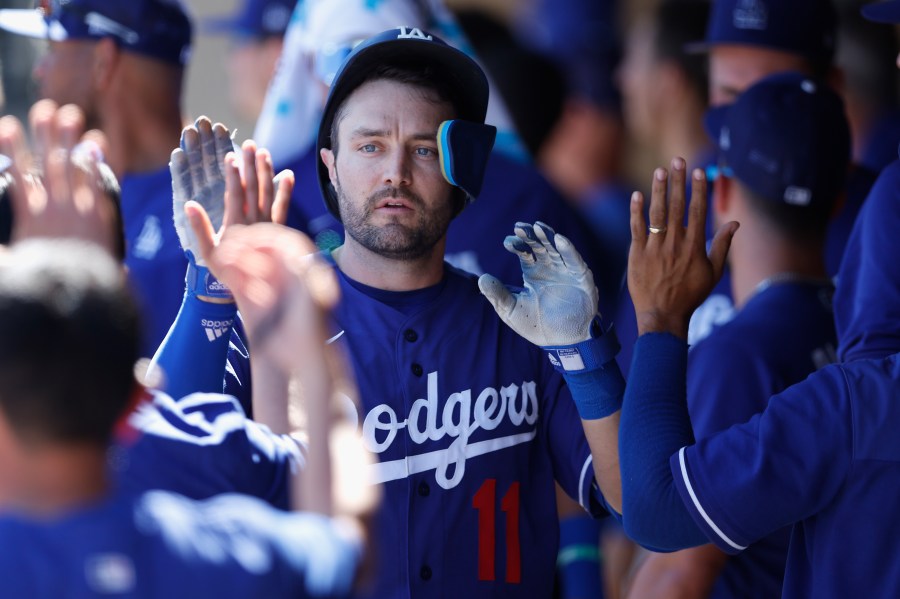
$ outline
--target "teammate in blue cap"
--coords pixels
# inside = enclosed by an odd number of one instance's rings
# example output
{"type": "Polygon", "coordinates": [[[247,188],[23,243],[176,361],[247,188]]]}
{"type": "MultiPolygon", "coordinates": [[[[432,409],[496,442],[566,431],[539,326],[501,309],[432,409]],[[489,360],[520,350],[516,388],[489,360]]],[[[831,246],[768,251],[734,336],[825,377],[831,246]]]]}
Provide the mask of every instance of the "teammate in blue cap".
{"type": "Polygon", "coordinates": [[[284,35],[290,21],[296,0],[244,0],[234,13],[209,19],[201,24],[201,30],[209,33],[226,35],[232,40],[225,65],[228,76],[230,102],[239,117],[251,123],[255,122],[262,110],[267,90],[282,52],[284,35]]]}
{"type": "MultiPolygon", "coordinates": [[[[834,359],[837,342],[831,306],[833,286],[825,271],[823,244],[828,222],[838,200],[850,155],[850,135],[842,101],[834,92],[797,73],[769,76],[745,91],[734,104],[709,111],[706,121],[711,137],[718,140],[719,170],[713,184],[713,219],[719,225],[736,219],[742,228],[730,251],[731,283],[737,316],[692,347],[688,355],[687,402],[695,437],[699,440],[744,421],[764,409],[769,397],[802,380],[834,359]]],[[[711,545],[669,554],[652,554],[643,562],[630,591],[634,597],[652,597],[677,590],[689,597],[771,597],[781,593],[790,532],[788,527],[758,541],[733,559],[711,545]]],[[[683,171],[686,164],[680,158],[677,168],[683,171]]]]}
{"type": "MultiPolygon", "coordinates": [[[[619,472],[607,459],[616,440],[595,424],[601,416],[618,408],[623,381],[614,361],[615,337],[596,324],[598,297],[589,272],[568,241],[560,235],[550,253],[550,227],[520,224],[506,244],[525,263],[530,297],[517,300],[492,276],[479,283],[502,317],[481,297],[475,278],[443,262],[448,223],[478,195],[494,129],[484,125],[488,88],[483,72],[471,59],[424,30],[399,27],[364,41],[348,58],[334,80],[318,136],[320,154],[319,183],[329,210],[342,218],[348,232],[344,244],[331,253],[343,296],[335,311],[332,344],[348,351],[357,378],[361,400],[359,419],[367,448],[379,457],[371,472],[385,493],[376,521],[380,562],[371,596],[426,596],[445,588],[463,596],[548,596],[551,592],[558,536],[553,479],[594,516],[604,515],[607,502],[593,481],[619,472]],[[552,358],[511,331],[504,323],[526,321],[537,303],[558,300],[557,314],[528,331],[532,341],[546,347],[552,358]],[[575,298],[555,298],[547,260],[568,260],[575,298]],[[574,386],[595,382],[603,392],[577,404],[555,366],[577,372],[574,386]]],[[[192,324],[178,320],[158,358],[171,379],[197,377],[195,369],[166,358],[169,344],[190,333],[192,324]]],[[[243,398],[251,391],[246,354],[230,353],[228,390],[243,398]]],[[[213,243],[212,228],[198,211],[190,214],[201,249],[213,243]]],[[[266,361],[253,358],[255,376],[266,361]]],[[[211,351],[201,345],[195,353],[211,351]]]]}
{"type": "Polygon", "coordinates": [[[144,331],[141,354],[149,357],[161,341],[177,311],[186,261],[177,245],[171,212],[171,180],[167,166],[170,150],[176,143],[182,127],[180,105],[183,72],[191,48],[191,23],[179,0],[138,0],[118,3],[99,0],[43,1],[39,10],[0,10],[0,29],[49,40],[48,51],[34,68],[40,96],[61,104],[74,103],[84,110],[88,128],[103,129],[109,141],[106,159],[119,178],[122,189],[122,213],[126,242],[126,264],[142,310],[144,331]]]}

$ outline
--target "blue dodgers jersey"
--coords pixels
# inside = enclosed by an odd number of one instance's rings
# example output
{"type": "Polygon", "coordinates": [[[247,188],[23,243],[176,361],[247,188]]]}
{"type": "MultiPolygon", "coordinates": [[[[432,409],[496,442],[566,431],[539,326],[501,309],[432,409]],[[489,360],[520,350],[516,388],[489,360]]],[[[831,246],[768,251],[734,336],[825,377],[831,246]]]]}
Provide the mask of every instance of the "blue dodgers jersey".
{"type": "MultiPolygon", "coordinates": [[[[788,281],[769,285],[751,298],[731,321],[714,330],[709,336],[691,349],[688,355],[687,386],[688,407],[695,438],[701,439],[745,421],[765,409],[770,397],[803,380],[811,373],[834,361],[837,342],[831,309],[833,288],[830,282],[806,282],[788,281]]],[[[785,527],[759,540],[739,555],[730,558],[715,583],[710,596],[714,598],[759,597],[777,597],[781,593],[791,528],[785,527]]]]}
{"type": "MultiPolygon", "coordinates": [[[[370,597],[423,597],[441,593],[456,597],[552,596],[558,537],[554,479],[587,510],[597,516],[605,514],[580,420],[563,378],[553,369],[543,352],[508,328],[478,291],[475,277],[446,265],[444,282],[433,300],[406,314],[370,296],[340,275],[342,300],[333,314],[338,331],[333,341],[351,358],[362,403],[360,421],[366,446],[379,457],[372,474],[385,490],[376,523],[376,579],[370,597]]],[[[228,391],[246,393],[248,367],[242,354],[232,352],[228,391]]]]}
{"type": "Polygon", "coordinates": [[[105,597],[144,598],[208,597],[244,599],[253,597],[286,598],[343,596],[349,593],[360,554],[360,544],[325,517],[309,514],[276,511],[255,498],[228,494],[200,502],[160,490],[137,495],[119,493],[99,503],[50,521],[36,521],[10,516],[0,518],[0,576],[4,580],[3,597],[42,599],[105,597]]]}
{"type": "MultiPolygon", "coordinates": [[[[503,239],[512,233],[516,222],[545,222],[572,241],[594,273],[602,272],[604,261],[603,252],[587,226],[565,199],[541,176],[533,165],[515,161],[494,150],[490,156],[480,196],[459,214],[450,225],[445,253],[446,260],[458,268],[477,274],[489,273],[508,284],[521,284],[522,276],[518,258],[503,248],[503,239]]],[[[295,171],[296,181],[289,209],[287,224],[308,234],[321,250],[328,251],[342,244],[344,233],[342,225],[327,211],[318,186],[315,153],[311,151],[287,166],[295,171]]]]}
{"type": "Polygon", "coordinates": [[[835,318],[839,342],[838,354],[841,362],[864,358],[884,357],[900,350],[900,259],[900,238],[897,234],[900,229],[900,161],[895,161],[882,172],[867,198],[853,229],[839,273],[835,297],[835,318]]]}
{"type": "Polygon", "coordinates": [[[126,245],[125,264],[128,268],[129,280],[134,291],[141,311],[143,336],[141,347],[141,356],[152,357],[174,321],[180,307],[184,291],[184,281],[187,263],[173,224],[172,203],[172,185],[169,171],[166,167],[153,173],[139,175],[131,174],[124,176],[121,182],[121,207],[126,245]]]}
{"type": "Polygon", "coordinates": [[[900,510],[896,510],[900,489],[900,404],[900,353],[889,357],[828,366],[771,399],[764,413],[674,454],[670,460],[675,483],[685,504],[698,526],[722,550],[735,554],[763,536],[794,522],[786,569],[783,598],[891,597],[900,595],[900,570],[896,566],[900,510]]]}
{"type": "Polygon", "coordinates": [[[281,509],[290,509],[290,477],[304,461],[299,443],[288,435],[276,435],[265,426],[248,419],[235,398],[223,395],[197,393],[176,401],[161,392],[153,392],[151,401],[143,402],[130,416],[126,424],[139,435],[136,441],[125,440],[110,450],[110,467],[119,487],[130,492],[158,489],[170,491],[196,499],[204,499],[220,493],[235,492],[258,497],[281,509]]]}

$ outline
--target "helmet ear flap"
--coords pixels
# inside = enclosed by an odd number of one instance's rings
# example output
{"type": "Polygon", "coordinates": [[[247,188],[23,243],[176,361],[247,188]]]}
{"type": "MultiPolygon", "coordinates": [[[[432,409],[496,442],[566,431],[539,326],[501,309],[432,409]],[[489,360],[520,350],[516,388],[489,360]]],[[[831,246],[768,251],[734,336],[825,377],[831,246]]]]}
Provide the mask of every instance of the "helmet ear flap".
{"type": "Polygon", "coordinates": [[[439,158],[442,175],[450,184],[462,190],[465,194],[468,202],[473,201],[480,193],[489,157],[495,141],[497,130],[494,126],[462,120],[447,120],[439,126],[437,137],[439,158]]]}

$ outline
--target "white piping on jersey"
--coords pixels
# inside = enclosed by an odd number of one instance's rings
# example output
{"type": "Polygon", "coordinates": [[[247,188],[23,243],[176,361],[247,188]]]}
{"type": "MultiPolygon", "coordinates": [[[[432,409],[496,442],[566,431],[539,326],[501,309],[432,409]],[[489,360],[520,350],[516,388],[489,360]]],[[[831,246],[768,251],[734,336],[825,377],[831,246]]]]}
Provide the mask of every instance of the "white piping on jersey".
{"type": "Polygon", "coordinates": [[[588,456],[584,463],[580,473],[578,491],[578,502],[586,511],[590,512],[589,506],[587,504],[584,495],[584,487],[586,474],[590,465],[592,464],[592,455],[588,455],[588,456]]]}
{"type": "Polygon", "coordinates": [[[369,467],[371,475],[370,479],[375,484],[406,478],[411,475],[431,470],[435,470],[452,462],[456,463],[456,468],[459,472],[459,478],[455,472],[447,487],[442,482],[441,477],[436,477],[438,483],[442,488],[449,489],[457,485],[464,469],[465,460],[471,458],[501,450],[531,441],[535,438],[537,429],[528,432],[502,437],[490,439],[466,445],[461,460],[458,455],[450,455],[458,453],[453,446],[443,449],[411,456],[401,459],[371,464],[369,467]]]}
{"type": "Polygon", "coordinates": [[[343,336],[345,332],[345,330],[341,330],[340,332],[327,340],[326,340],[325,344],[327,345],[331,344],[335,342],[343,336]]]}
{"type": "Polygon", "coordinates": [[[742,551],[748,547],[736,543],[723,533],[708,515],[700,503],[691,485],[686,468],[685,457],[685,446],[679,450],[679,462],[682,476],[689,494],[696,508],[711,529],[723,540],[730,546],[737,550],[742,551]]]}

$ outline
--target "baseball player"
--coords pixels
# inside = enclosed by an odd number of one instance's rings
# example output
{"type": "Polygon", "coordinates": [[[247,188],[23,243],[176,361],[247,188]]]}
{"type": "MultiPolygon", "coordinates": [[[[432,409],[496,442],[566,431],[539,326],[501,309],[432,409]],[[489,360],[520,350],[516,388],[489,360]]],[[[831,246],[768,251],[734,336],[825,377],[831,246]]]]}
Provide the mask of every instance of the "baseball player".
{"type": "MultiPolygon", "coordinates": [[[[504,238],[509,228],[509,215],[527,222],[541,221],[550,223],[573,241],[596,272],[599,266],[594,257],[603,254],[589,229],[557,190],[543,178],[521,149],[521,143],[513,131],[500,94],[492,94],[489,103],[487,122],[498,127],[498,135],[487,165],[481,191],[484,202],[477,203],[454,219],[448,233],[445,256],[452,265],[475,274],[489,272],[508,283],[517,283],[520,277],[519,265],[493,240],[504,238]]],[[[281,99],[278,103],[267,101],[271,119],[287,118],[275,112],[297,100],[297,84],[287,85],[290,63],[311,63],[316,67],[305,85],[319,93],[313,102],[317,125],[327,87],[341,61],[358,41],[401,23],[431,31],[472,56],[468,42],[442,0],[415,1],[391,0],[373,5],[362,0],[319,0],[301,8],[293,27],[301,29],[303,18],[306,22],[305,55],[285,57],[285,68],[277,74],[269,95],[281,99]]],[[[321,202],[316,173],[320,160],[313,143],[289,153],[281,149],[287,140],[275,139],[267,126],[257,127],[257,136],[269,131],[258,143],[271,150],[277,166],[292,170],[296,175],[297,184],[292,195],[287,224],[309,234],[322,249],[329,250],[341,244],[345,233],[342,224],[321,202]]],[[[288,39],[285,51],[299,53],[288,39]]],[[[275,130],[275,138],[283,136],[281,128],[275,130]]]]}
{"type": "MultiPolygon", "coordinates": [[[[596,325],[597,294],[588,271],[569,242],[545,226],[520,225],[505,244],[521,258],[533,296],[517,300],[492,276],[479,283],[504,320],[481,298],[474,278],[442,262],[448,222],[478,193],[483,166],[493,140],[493,130],[483,124],[488,91],[483,72],[471,59],[426,31],[405,27],[384,32],[359,44],[336,76],[326,105],[317,145],[323,160],[318,177],[329,211],[342,220],[348,232],[345,243],[331,254],[343,296],[335,311],[332,344],[348,351],[360,388],[360,422],[366,447],[379,458],[370,471],[385,493],[376,521],[379,561],[372,596],[424,596],[446,589],[476,596],[550,596],[558,536],[553,479],[595,516],[616,505],[616,498],[603,498],[594,479],[619,475],[608,459],[616,439],[595,423],[613,424],[615,419],[599,417],[617,409],[623,382],[614,362],[615,339],[596,325]],[[521,329],[543,301],[555,305],[556,313],[528,331],[530,340],[547,347],[552,359],[503,324],[515,321],[521,329]],[[549,259],[568,264],[571,270],[551,281],[549,259]],[[573,393],[552,364],[577,372],[573,393]],[[574,289],[574,297],[555,297],[555,288],[574,289]]],[[[228,389],[243,397],[249,393],[249,367],[236,351],[230,356],[228,389]]],[[[189,204],[189,216],[202,249],[213,245],[213,230],[197,204],[189,204]]],[[[166,370],[171,380],[197,375],[174,362],[166,370]]],[[[178,318],[167,344],[197,324],[178,318]]]]}
{"type": "MultiPolygon", "coordinates": [[[[701,439],[744,421],[764,409],[769,397],[806,378],[809,374],[833,361],[837,342],[831,306],[833,287],[825,272],[823,248],[826,229],[842,186],[850,153],[850,135],[842,100],[833,92],[798,74],[781,74],[765,78],[743,93],[734,104],[709,111],[706,121],[711,137],[719,140],[720,170],[713,183],[714,221],[720,224],[736,219],[742,228],[730,251],[731,284],[738,311],[734,319],[716,329],[689,352],[687,376],[687,402],[695,438],[701,439]]],[[[651,554],[642,564],[629,594],[636,598],[675,593],[698,597],[773,597],[781,592],[790,533],[787,527],[758,541],[732,559],[712,545],[669,554],[651,554]]],[[[679,158],[673,168],[685,170],[685,162],[679,158]]]]}
{"type": "Polygon", "coordinates": [[[177,246],[175,231],[171,223],[171,181],[166,162],[181,130],[180,98],[184,68],[191,47],[191,23],[179,0],[139,0],[131,2],[108,2],[101,0],[73,0],[68,2],[42,1],[38,10],[0,10],[0,29],[48,40],[48,51],[35,67],[34,76],[40,85],[39,95],[62,104],[73,103],[84,109],[88,128],[99,128],[106,133],[109,143],[106,159],[119,178],[122,190],[122,213],[127,249],[125,261],[141,307],[145,332],[141,353],[148,357],[155,351],[177,312],[186,261],[177,246]]]}
{"type": "MultiPolygon", "coordinates": [[[[694,443],[683,395],[688,314],[712,287],[722,268],[735,223],[726,224],[717,236],[707,257],[702,231],[705,214],[704,173],[696,171],[687,230],[681,225],[684,206],[683,173],[675,170],[668,208],[664,180],[655,183],[649,211],[650,232],[641,213],[642,200],[638,194],[633,204],[633,238],[629,282],[641,331],[621,420],[620,449],[625,530],[641,543],[657,549],[672,550],[711,541],[727,553],[736,554],[758,539],[786,525],[793,525],[782,597],[894,596],[900,587],[893,564],[898,524],[894,501],[900,486],[894,429],[899,422],[895,407],[900,380],[900,356],[895,335],[868,332],[883,343],[871,345],[869,360],[847,352],[858,359],[825,368],[771,399],[764,411],[747,422],[694,443]]],[[[897,201],[877,203],[878,220],[860,219],[852,239],[859,243],[861,231],[876,234],[864,254],[882,278],[896,273],[889,235],[899,218],[897,201]]],[[[867,322],[890,323],[888,331],[896,331],[896,296],[887,296],[853,309],[876,313],[867,322]]],[[[900,2],[871,6],[866,15],[900,21],[900,2]]],[[[858,264],[853,253],[842,264],[840,285],[854,285],[869,278],[846,277],[858,264]]],[[[855,287],[848,287],[846,297],[855,297],[855,287]]],[[[846,349],[860,345],[858,336],[846,349]]],[[[868,293],[863,283],[860,299],[868,293]]]]}

